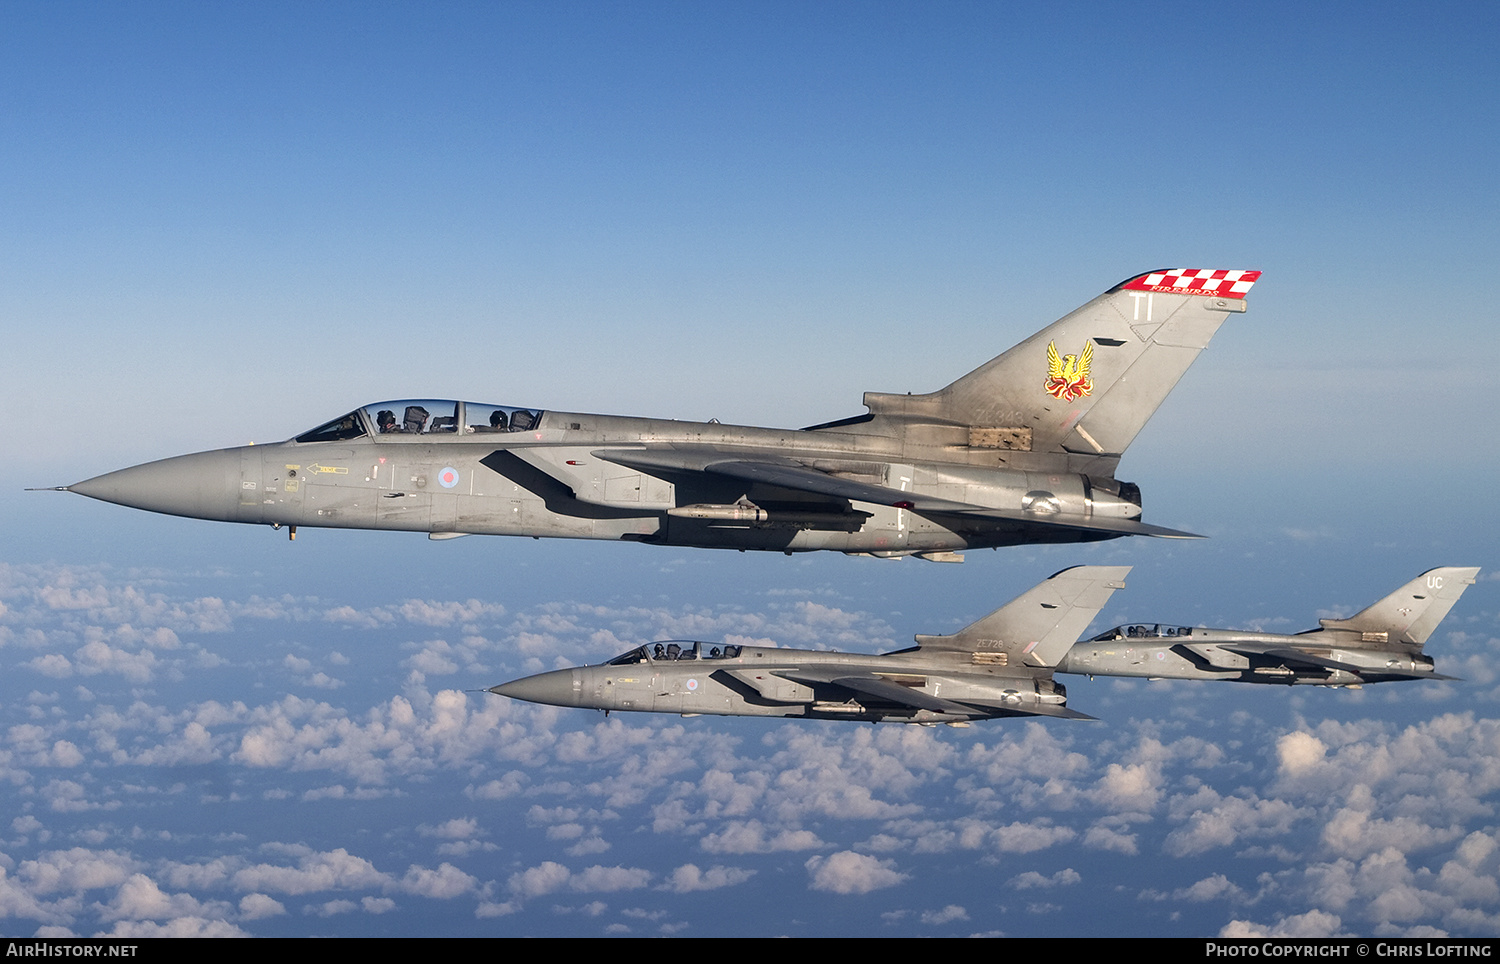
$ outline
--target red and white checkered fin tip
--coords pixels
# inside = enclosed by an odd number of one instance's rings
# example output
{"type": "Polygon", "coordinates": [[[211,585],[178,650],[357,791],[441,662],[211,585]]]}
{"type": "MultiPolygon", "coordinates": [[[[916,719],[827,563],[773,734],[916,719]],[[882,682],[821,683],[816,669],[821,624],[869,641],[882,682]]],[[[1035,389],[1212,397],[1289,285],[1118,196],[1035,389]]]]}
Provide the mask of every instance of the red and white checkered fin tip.
{"type": "Polygon", "coordinates": [[[1121,285],[1121,289],[1224,297],[1242,299],[1262,273],[1258,270],[1230,269],[1184,269],[1180,268],[1156,271],[1141,275],[1121,285]]]}

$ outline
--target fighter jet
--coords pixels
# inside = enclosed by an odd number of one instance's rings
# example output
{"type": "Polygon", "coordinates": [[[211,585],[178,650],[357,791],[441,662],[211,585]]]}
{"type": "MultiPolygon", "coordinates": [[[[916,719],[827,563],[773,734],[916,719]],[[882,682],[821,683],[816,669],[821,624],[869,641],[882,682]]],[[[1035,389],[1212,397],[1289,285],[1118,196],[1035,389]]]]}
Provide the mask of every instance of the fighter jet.
{"type": "Polygon", "coordinates": [[[190,518],[290,527],[366,528],[426,532],[433,540],[476,534],[623,540],[665,545],[791,552],[818,550],[957,563],[964,548],[1095,541],[1132,535],[1191,538],[1191,534],[1141,522],[1140,488],[1114,478],[1119,458],[1228,315],[1246,310],[1245,298],[1260,271],[1171,269],[1134,276],[946,387],[926,395],[865,393],[866,414],[796,430],[584,414],[451,400],[407,399],[368,404],[283,442],[191,454],[113,472],[60,488],[108,502],[190,518]]]}
{"type": "Polygon", "coordinates": [[[1320,619],[1320,628],[1290,636],[1247,631],[1221,630],[1158,624],[1124,624],[1074,646],[1057,664],[1056,672],[1075,674],[1358,687],[1366,683],[1419,679],[1453,680],[1434,671],[1434,661],[1423,653],[1423,645],[1477,575],[1479,568],[1446,567],[1430,570],[1349,619],[1320,619]]]}
{"type": "Polygon", "coordinates": [[[603,664],[548,672],[492,687],[492,693],[530,702],[572,707],[701,715],[731,715],[935,724],[1017,716],[1094,719],[1067,707],[1065,689],[1052,680],[1053,667],[1122,584],[1130,566],[1077,567],[1061,571],[994,612],[951,636],[916,635],[917,646],[880,656],[686,641],[658,642],[632,650],[603,664]]]}

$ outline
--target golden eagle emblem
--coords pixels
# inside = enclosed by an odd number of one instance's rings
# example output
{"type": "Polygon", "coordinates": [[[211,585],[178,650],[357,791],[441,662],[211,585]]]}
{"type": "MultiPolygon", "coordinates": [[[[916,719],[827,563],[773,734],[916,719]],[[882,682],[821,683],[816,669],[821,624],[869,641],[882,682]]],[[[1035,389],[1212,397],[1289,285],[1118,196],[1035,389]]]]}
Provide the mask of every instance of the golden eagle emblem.
{"type": "Polygon", "coordinates": [[[1060,356],[1053,342],[1049,342],[1047,351],[1048,365],[1048,375],[1045,382],[1045,390],[1054,397],[1066,401],[1072,401],[1091,394],[1093,386],[1090,373],[1094,344],[1087,340],[1081,354],[1060,356]]]}

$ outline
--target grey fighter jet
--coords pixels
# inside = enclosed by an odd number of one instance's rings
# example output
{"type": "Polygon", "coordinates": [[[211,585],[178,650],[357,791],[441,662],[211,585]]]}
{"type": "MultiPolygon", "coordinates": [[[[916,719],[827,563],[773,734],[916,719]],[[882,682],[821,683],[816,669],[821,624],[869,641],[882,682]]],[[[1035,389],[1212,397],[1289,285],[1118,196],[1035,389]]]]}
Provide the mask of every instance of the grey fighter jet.
{"type": "Polygon", "coordinates": [[[1066,690],[1052,679],[1053,666],[1122,584],[1130,566],[1078,567],[1061,571],[988,616],[950,636],[916,635],[917,646],[881,656],[683,641],[661,642],[639,647],[604,664],[548,672],[492,687],[491,693],[531,702],[573,707],[699,715],[734,715],[934,724],[1016,716],[1093,719],[1066,707],[1066,690]]]}
{"type": "Polygon", "coordinates": [[[1293,635],[1150,624],[1122,625],[1072,647],[1055,668],[1057,672],[1073,674],[1358,687],[1366,683],[1419,679],[1453,680],[1434,671],[1434,661],[1423,653],[1423,645],[1477,575],[1479,568],[1447,567],[1430,570],[1348,619],[1320,619],[1320,628],[1293,635]]]}
{"type": "Polygon", "coordinates": [[[863,415],[795,431],[585,414],[449,400],[407,399],[366,405],[281,443],[204,452],[135,466],[61,488],[93,498],[177,516],[295,528],[299,526],[408,530],[443,539],[471,533],[638,541],[664,545],[792,552],[824,549],[886,557],[913,555],[932,561],[962,561],[961,549],[1023,544],[1088,542],[1130,535],[1191,536],[1141,521],[1140,489],[1114,477],[1119,458],[1228,315],[1241,311],[1259,271],[1171,269],[1134,276],[939,391],[924,395],[865,393],[863,415]]]}

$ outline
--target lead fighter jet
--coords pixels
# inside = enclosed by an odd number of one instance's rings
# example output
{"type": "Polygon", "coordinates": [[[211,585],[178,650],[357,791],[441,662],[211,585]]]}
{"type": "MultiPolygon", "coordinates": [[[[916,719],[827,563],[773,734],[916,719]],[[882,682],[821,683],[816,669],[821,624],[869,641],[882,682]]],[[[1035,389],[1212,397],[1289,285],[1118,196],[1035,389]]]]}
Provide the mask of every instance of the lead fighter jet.
{"type": "Polygon", "coordinates": [[[1186,533],[1142,522],[1140,489],[1114,477],[1121,455],[1229,314],[1246,310],[1245,297],[1260,271],[1171,269],[1134,276],[939,391],[924,395],[865,393],[866,414],[797,431],[585,414],[449,400],[407,399],[367,405],[281,443],[235,448],[177,457],[116,471],[61,488],[97,499],[171,515],[282,527],[311,526],[419,531],[437,540],[472,533],[637,541],[665,545],[795,552],[824,549],[886,557],[913,555],[932,561],[962,561],[961,550],[1021,544],[1087,542],[1133,535],[1188,537],[1186,533]]]}
{"type": "Polygon", "coordinates": [[[1477,575],[1479,568],[1448,567],[1430,570],[1348,619],[1320,619],[1320,628],[1291,636],[1256,632],[1148,624],[1122,625],[1074,646],[1058,663],[1057,671],[1074,674],[1359,687],[1366,683],[1419,679],[1453,680],[1436,672],[1432,658],[1423,654],[1423,645],[1477,575]]]}
{"type": "Polygon", "coordinates": [[[494,686],[489,692],[531,702],[571,707],[700,715],[727,715],[961,724],[974,720],[1016,716],[1094,719],[1066,707],[1066,690],[1052,680],[1052,668],[1122,584],[1130,566],[1076,567],[1059,572],[991,614],[950,636],[916,635],[917,646],[883,656],[677,641],[642,646],[601,665],[553,671],[494,686]]]}

